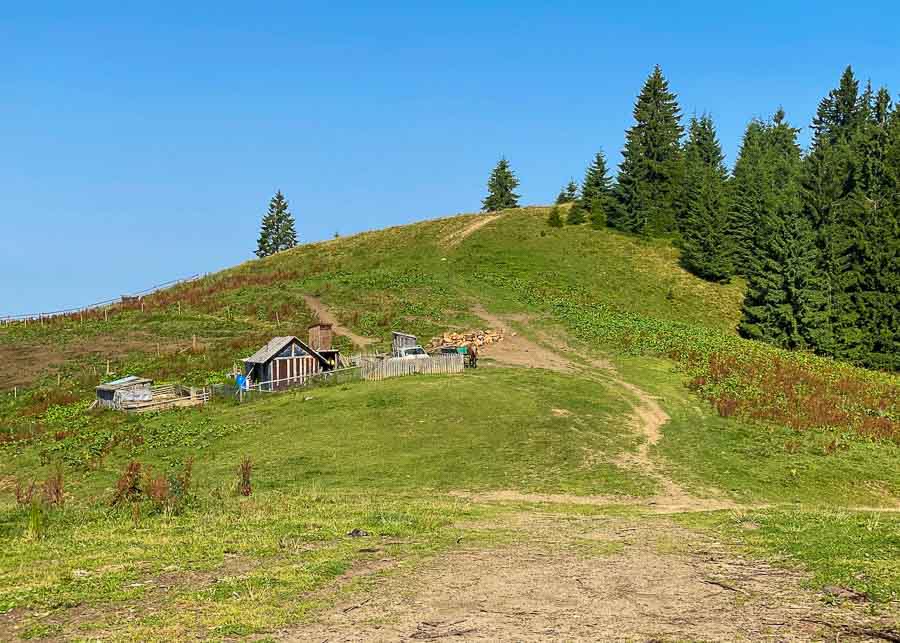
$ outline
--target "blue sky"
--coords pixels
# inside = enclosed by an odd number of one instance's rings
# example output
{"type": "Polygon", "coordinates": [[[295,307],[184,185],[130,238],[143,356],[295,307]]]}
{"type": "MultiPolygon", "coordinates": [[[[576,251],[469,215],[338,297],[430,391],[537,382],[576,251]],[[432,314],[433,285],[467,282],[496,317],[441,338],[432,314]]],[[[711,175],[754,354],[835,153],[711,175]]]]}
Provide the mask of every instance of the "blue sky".
{"type": "Polygon", "coordinates": [[[323,8],[327,3],[188,2],[6,3],[0,15],[0,316],[76,306],[138,290],[177,277],[226,267],[252,257],[260,217],[276,188],[286,192],[304,242],[479,208],[488,172],[503,153],[520,177],[523,203],[548,203],[570,177],[580,178],[590,157],[600,147],[617,163],[635,96],[654,63],[660,63],[686,114],[707,111],[714,117],[730,165],[747,121],[783,106],[791,123],[806,128],[820,98],[835,84],[844,66],[852,64],[860,77],[900,92],[900,3],[689,3],[622,3],[613,9],[594,2],[341,3],[340,8],[323,8]]]}

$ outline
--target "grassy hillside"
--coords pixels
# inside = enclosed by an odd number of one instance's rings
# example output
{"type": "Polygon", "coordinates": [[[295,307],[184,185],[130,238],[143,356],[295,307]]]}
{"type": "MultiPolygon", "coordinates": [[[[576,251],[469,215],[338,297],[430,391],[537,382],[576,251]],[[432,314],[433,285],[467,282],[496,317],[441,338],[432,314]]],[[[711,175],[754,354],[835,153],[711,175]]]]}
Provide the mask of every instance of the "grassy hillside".
{"type": "MultiPolygon", "coordinates": [[[[900,493],[900,390],[898,377],[741,340],[736,334],[743,284],[709,284],[681,270],[672,245],[584,227],[549,229],[544,208],[526,208],[494,216],[464,215],[307,245],[150,296],[140,304],[39,324],[0,326],[0,357],[18,366],[0,394],[0,532],[6,555],[0,570],[0,638],[49,636],[160,639],[257,635],[300,622],[338,593],[356,587],[355,568],[415,561],[469,542],[487,547],[527,537],[505,521],[543,493],[563,515],[641,516],[670,480],[699,498],[711,498],[710,511],[680,518],[683,524],[743,544],[752,555],[786,557],[810,570],[813,587],[840,583],[885,604],[900,597],[900,547],[896,514],[873,509],[896,509],[900,493]],[[222,380],[231,366],[273,335],[304,334],[314,315],[303,298],[318,295],[345,326],[386,348],[391,329],[416,333],[425,340],[445,330],[484,327],[475,307],[483,306],[573,365],[564,372],[489,367],[452,378],[416,378],[315,389],[240,405],[224,400],[205,408],[137,417],[87,410],[96,382],[128,373],[198,384],[222,380]],[[164,477],[175,486],[189,457],[194,459],[190,490],[173,505],[148,497],[111,506],[130,461],[141,463],[147,483],[164,477]],[[669,418],[656,445],[635,429],[636,397],[623,381],[655,397],[669,418]],[[31,480],[41,484],[62,472],[64,506],[39,509],[15,498],[31,480]],[[251,497],[238,495],[238,464],[246,456],[253,462],[251,497]],[[644,449],[656,468],[634,466],[644,449]],[[353,528],[370,532],[363,542],[347,535],[353,528]]],[[[578,552],[607,550],[578,543],[578,552]]]]}

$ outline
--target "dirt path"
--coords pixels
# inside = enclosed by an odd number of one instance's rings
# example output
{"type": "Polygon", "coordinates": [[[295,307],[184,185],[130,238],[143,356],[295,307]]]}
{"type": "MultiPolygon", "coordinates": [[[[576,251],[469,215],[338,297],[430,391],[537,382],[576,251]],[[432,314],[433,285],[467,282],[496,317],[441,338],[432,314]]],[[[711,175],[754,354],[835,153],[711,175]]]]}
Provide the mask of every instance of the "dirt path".
{"type": "MultiPolygon", "coordinates": [[[[615,464],[639,471],[657,480],[661,492],[650,499],[640,500],[618,499],[621,504],[644,504],[661,513],[672,513],[684,511],[702,511],[731,508],[736,506],[726,499],[699,498],[689,493],[664,473],[658,463],[651,458],[651,450],[662,438],[662,428],[670,418],[654,397],[640,388],[623,380],[610,363],[603,360],[586,360],[591,366],[590,375],[597,378],[599,382],[617,387],[634,406],[629,420],[633,429],[642,435],[644,439],[636,452],[618,459],[615,464]]],[[[545,368],[561,372],[574,372],[584,369],[567,356],[529,339],[520,333],[513,335],[508,333],[501,342],[483,347],[482,355],[507,365],[545,368]]],[[[472,311],[494,328],[508,328],[509,320],[490,313],[477,305],[472,311]]],[[[572,502],[583,505],[584,500],[575,496],[556,496],[555,502],[572,502]]],[[[599,504],[606,504],[608,500],[601,500],[599,504]]]]}
{"type": "Polygon", "coordinates": [[[337,318],[333,315],[328,307],[318,298],[311,295],[304,295],[304,299],[309,309],[313,311],[320,322],[332,325],[332,329],[335,334],[346,337],[355,345],[362,348],[377,342],[379,340],[358,335],[338,322],[337,318]]]}
{"type": "Polygon", "coordinates": [[[478,215],[473,223],[462,229],[451,233],[445,236],[442,240],[442,244],[449,248],[454,247],[460,243],[466,238],[478,230],[499,218],[502,215],[478,215]]]}
{"type": "MultiPolygon", "coordinates": [[[[455,494],[478,504],[502,504],[501,512],[486,523],[457,527],[497,533],[502,545],[465,547],[466,535],[461,548],[406,569],[392,568],[376,542],[365,544],[374,557],[346,575],[357,580],[371,571],[367,593],[337,599],[337,606],[315,615],[314,623],[279,633],[284,640],[349,641],[449,640],[532,641],[757,641],[875,640],[866,632],[891,629],[900,618],[895,605],[874,617],[864,602],[827,606],[821,593],[804,587],[805,574],[737,555],[729,546],[709,536],[677,526],[669,514],[734,507],[733,502],[694,497],[667,476],[651,452],[669,417],[654,397],[623,379],[607,363],[586,361],[593,367],[585,369],[600,385],[616,387],[633,406],[631,426],[645,438],[638,449],[618,463],[656,478],[661,492],[652,499],[524,493],[513,490],[455,494]],[[613,513],[588,516],[511,508],[510,502],[638,506],[644,514],[625,518],[613,513]]],[[[508,334],[501,343],[484,347],[481,354],[504,364],[578,373],[587,367],[520,334],[508,334]]],[[[508,321],[479,308],[474,312],[493,327],[506,327],[508,321]]]]}
{"type": "Polygon", "coordinates": [[[454,640],[535,641],[649,641],[834,640],[865,629],[888,628],[891,619],[867,616],[865,605],[824,606],[819,593],[802,588],[803,574],[737,556],[710,538],[679,527],[662,517],[634,520],[606,517],[578,517],[530,513],[509,515],[498,526],[518,534],[515,543],[492,548],[462,548],[400,574],[375,575],[373,590],[365,596],[346,599],[312,624],[281,634],[287,640],[345,641],[454,640]]]}

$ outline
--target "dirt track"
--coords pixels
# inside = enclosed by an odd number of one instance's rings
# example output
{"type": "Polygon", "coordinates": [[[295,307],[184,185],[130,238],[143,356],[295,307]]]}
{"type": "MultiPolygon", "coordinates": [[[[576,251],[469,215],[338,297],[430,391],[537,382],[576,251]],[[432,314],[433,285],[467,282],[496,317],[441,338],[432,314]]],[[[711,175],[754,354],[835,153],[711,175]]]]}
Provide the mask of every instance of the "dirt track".
{"type": "Polygon", "coordinates": [[[375,343],[379,340],[362,336],[355,333],[339,323],[337,319],[327,306],[318,298],[311,295],[304,295],[305,302],[321,323],[331,324],[334,334],[346,337],[355,345],[361,348],[375,343]]]}
{"type": "MultiPolygon", "coordinates": [[[[872,617],[863,603],[826,607],[821,594],[803,586],[805,574],[741,557],[723,543],[676,525],[668,514],[736,507],[728,499],[695,498],[666,476],[653,459],[651,449],[660,439],[668,416],[656,400],[640,388],[622,380],[607,363],[594,363],[593,375],[606,385],[618,386],[633,405],[632,427],[646,438],[637,451],[617,464],[638,469],[659,481],[660,493],[651,499],[522,493],[515,490],[456,494],[479,504],[536,502],[532,511],[503,514],[493,522],[472,527],[514,534],[512,542],[498,546],[464,548],[430,560],[421,567],[384,575],[388,559],[375,560],[376,589],[338,602],[337,607],[316,615],[312,624],[280,633],[287,640],[346,641],[449,640],[539,641],[548,640],[583,641],[756,641],[876,640],[865,632],[891,627],[900,614],[872,617]],[[645,514],[627,519],[614,515],[584,516],[540,510],[547,504],[633,505],[645,514]]],[[[542,366],[566,373],[584,369],[568,358],[519,334],[482,349],[482,355],[509,365],[524,367],[542,366]]],[[[474,311],[493,327],[506,325],[506,321],[479,308],[474,311]]],[[[351,576],[366,575],[370,567],[350,571],[351,576]]]]}

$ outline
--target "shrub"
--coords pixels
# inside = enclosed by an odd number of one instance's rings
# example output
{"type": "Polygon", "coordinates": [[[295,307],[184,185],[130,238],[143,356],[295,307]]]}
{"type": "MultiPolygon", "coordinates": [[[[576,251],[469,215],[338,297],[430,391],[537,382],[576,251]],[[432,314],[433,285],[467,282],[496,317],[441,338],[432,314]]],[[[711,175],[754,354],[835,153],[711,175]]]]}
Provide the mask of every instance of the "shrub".
{"type": "Polygon", "coordinates": [[[62,470],[58,468],[42,485],[43,499],[44,503],[48,506],[53,506],[62,507],[64,503],[64,484],[62,470]]]}
{"type": "Polygon", "coordinates": [[[144,470],[142,490],[157,511],[165,511],[169,509],[171,500],[169,483],[167,478],[161,474],[155,475],[152,469],[148,467],[144,470]]]}
{"type": "Polygon", "coordinates": [[[249,456],[244,456],[239,467],[239,491],[242,496],[251,496],[251,484],[252,462],[249,456]]]}
{"type": "Polygon", "coordinates": [[[116,490],[112,502],[112,506],[117,506],[124,502],[133,502],[140,499],[142,494],[141,483],[141,473],[142,469],[141,464],[137,461],[131,460],[117,481],[116,486],[116,490]]]}
{"type": "Polygon", "coordinates": [[[25,485],[19,479],[16,482],[15,492],[16,502],[18,506],[23,508],[30,505],[34,496],[35,488],[36,487],[35,482],[32,481],[25,485]]]}

